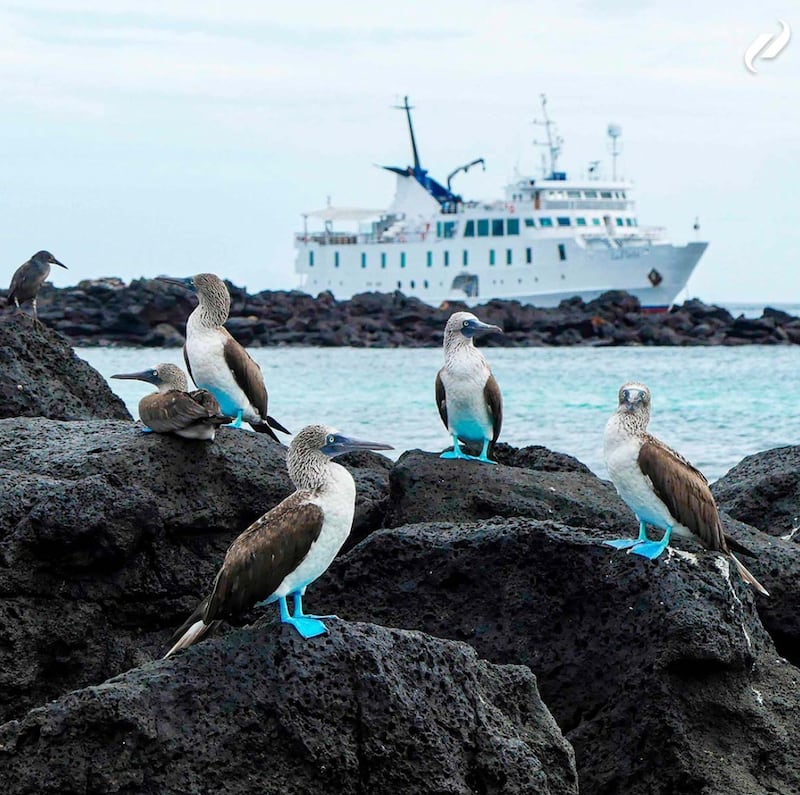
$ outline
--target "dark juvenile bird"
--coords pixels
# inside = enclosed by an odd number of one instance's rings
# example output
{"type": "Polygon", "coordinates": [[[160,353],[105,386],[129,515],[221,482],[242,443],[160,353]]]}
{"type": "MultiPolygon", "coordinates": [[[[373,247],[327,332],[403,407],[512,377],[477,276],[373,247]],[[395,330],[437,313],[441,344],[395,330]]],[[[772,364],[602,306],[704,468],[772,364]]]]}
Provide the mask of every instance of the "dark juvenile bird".
{"type": "Polygon", "coordinates": [[[153,368],[129,374],[115,374],[112,378],[144,381],[158,387],[158,393],[149,394],[142,398],[139,404],[140,420],[150,429],[158,433],[171,433],[187,439],[214,440],[217,428],[232,421],[231,417],[222,414],[216,398],[206,390],[187,391],[188,383],[185,375],[180,367],[169,363],[162,363],[153,368]]]}
{"type": "Polygon", "coordinates": [[[481,322],[474,314],[467,312],[456,312],[449,318],[445,328],[444,341],[445,365],[437,374],[435,385],[435,397],[440,416],[453,441],[453,450],[442,453],[441,458],[457,458],[477,460],[487,463],[496,463],[488,458],[488,454],[498,439],[502,424],[502,396],[498,385],[483,355],[472,343],[476,333],[493,331],[503,333],[499,327],[481,322]],[[461,449],[459,440],[482,445],[482,450],[478,458],[465,454],[461,449]]]}
{"type": "Polygon", "coordinates": [[[37,300],[38,294],[44,282],[50,274],[51,266],[54,264],[67,269],[65,265],[56,259],[50,252],[43,250],[38,252],[16,270],[12,278],[7,299],[8,303],[13,301],[18,309],[22,303],[32,299],[34,322],[39,323],[38,316],[37,300]]]}
{"type": "Polygon", "coordinates": [[[173,636],[176,641],[166,656],[191,645],[211,630],[223,619],[235,616],[252,607],[278,602],[281,622],[289,624],[305,639],[328,631],[320,619],[329,617],[308,615],[303,612],[302,598],[307,586],[326,571],[349,534],[355,507],[355,484],[348,470],[333,461],[333,457],[352,450],[390,450],[392,446],[349,438],[324,425],[311,425],[302,429],[291,442],[287,455],[287,468],[297,490],[246,529],[229,547],[211,591],[173,636]],[[292,595],[294,610],[290,616],[286,601],[292,595]]]}
{"type": "Polygon", "coordinates": [[[191,288],[197,292],[199,303],[187,321],[184,357],[190,375],[199,389],[206,389],[215,395],[224,413],[234,417],[233,427],[240,427],[243,420],[249,423],[256,431],[264,433],[279,441],[273,430],[289,433],[284,427],[267,413],[268,395],[260,367],[223,326],[228,317],[230,309],[230,295],[224,282],[213,274],[204,273],[184,279],[159,278],[160,280],[191,288]]]}
{"type": "Polygon", "coordinates": [[[751,555],[751,551],[724,533],[717,507],[705,476],[682,456],[647,431],[650,418],[651,395],[647,385],[631,382],[620,387],[618,408],[608,421],[605,429],[604,454],[609,474],[620,496],[639,518],[639,534],[637,539],[621,539],[605,542],[616,548],[629,548],[632,553],[652,559],[657,558],[667,548],[672,532],[679,536],[695,536],[708,549],[721,552],[731,559],[743,580],[764,596],[769,594],[756,579],[735,556],[731,550],[751,555]],[[650,541],[646,533],[646,524],[663,529],[665,533],[660,541],[650,541]]]}

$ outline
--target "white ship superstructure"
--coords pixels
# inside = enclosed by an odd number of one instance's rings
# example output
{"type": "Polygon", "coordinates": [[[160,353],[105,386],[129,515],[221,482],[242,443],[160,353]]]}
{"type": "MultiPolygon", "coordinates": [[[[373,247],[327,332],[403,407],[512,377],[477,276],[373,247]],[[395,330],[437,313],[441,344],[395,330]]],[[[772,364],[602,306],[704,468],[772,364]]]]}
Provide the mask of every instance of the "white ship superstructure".
{"type": "MultiPolygon", "coordinates": [[[[452,172],[445,186],[432,179],[420,165],[407,97],[405,105],[415,164],[406,168],[384,167],[396,174],[396,192],[391,206],[386,211],[354,210],[332,207],[305,215],[304,231],[296,235],[296,269],[302,279],[301,289],[314,295],[327,290],[340,300],[367,291],[390,292],[397,290],[435,305],[454,298],[472,305],[496,298],[549,307],[576,295],[588,301],[611,289],[623,289],[638,297],[645,308],[666,309],[684,287],[707,245],[706,241],[675,245],[667,239],[664,228],[640,225],[633,198],[633,183],[614,179],[571,180],[556,168],[561,139],[554,139],[543,99],[551,167],[544,178],[520,176],[506,187],[504,199],[490,202],[466,201],[450,190],[450,179],[458,172],[483,161],[479,159],[452,172]],[[360,222],[357,231],[342,231],[337,225],[360,222]],[[323,223],[319,232],[309,229],[309,218],[323,223]]],[[[615,146],[618,127],[608,127],[615,146]]]]}

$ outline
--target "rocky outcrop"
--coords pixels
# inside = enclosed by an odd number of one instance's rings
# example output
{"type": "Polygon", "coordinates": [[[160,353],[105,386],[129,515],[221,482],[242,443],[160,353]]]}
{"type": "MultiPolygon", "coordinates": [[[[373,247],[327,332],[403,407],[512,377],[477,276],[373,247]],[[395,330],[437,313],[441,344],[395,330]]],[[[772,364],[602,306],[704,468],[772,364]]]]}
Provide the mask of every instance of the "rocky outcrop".
{"type": "Polygon", "coordinates": [[[76,356],[65,337],[41,325],[35,326],[31,318],[16,311],[0,318],[0,418],[21,416],[71,420],[99,418],[110,419],[131,419],[121,399],[113,393],[102,376],[83,360],[76,356]]]}
{"type": "MultiPolygon", "coordinates": [[[[263,435],[223,428],[213,444],[142,432],[133,422],[58,422],[42,419],[0,420],[0,627],[0,719],[6,719],[75,687],[93,684],[162,654],[170,629],[179,624],[209,587],[229,544],[246,526],[293,491],[285,466],[285,448],[263,435]]],[[[364,533],[364,522],[379,524],[389,462],[373,453],[351,462],[359,490],[356,533],[364,533]]]]}
{"type": "Polygon", "coordinates": [[[332,621],[329,635],[306,642],[287,627],[271,624],[202,644],[180,657],[134,669],[99,686],[77,691],[0,728],[0,760],[7,793],[97,793],[274,793],[472,793],[578,795],[573,753],[538,695],[534,676],[521,666],[497,666],[479,660],[471,648],[416,633],[332,621]]]}
{"type": "MultiPolygon", "coordinates": [[[[727,310],[692,300],[663,313],[644,314],[638,300],[623,291],[611,291],[587,303],[577,297],[563,301],[557,308],[543,309],[513,301],[490,300],[474,310],[485,320],[503,326],[505,335],[491,335],[481,343],[488,346],[645,345],[683,345],[800,344],[800,320],[776,309],[766,309],[761,318],[733,318],[727,310]]],[[[245,346],[296,345],[374,347],[435,347],[441,345],[444,324],[451,313],[467,306],[450,301],[437,308],[399,293],[363,293],[345,301],[336,301],[329,292],[315,297],[299,292],[261,292],[252,295],[228,282],[232,298],[231,317],[226,327],[245,346]]],[[[126,285],[118,279],[106,278],[58,289],[47,285],[39,295],[40,317],[76,344],[168,346],[182,345],[186,320],[196,301],[188,290],[151,279],[137,279],[126,285]]]]}
{"type": "Polygon", "coordinates": [[[632,516],[610,483],[600,480],[582,464],[570,456],[551,452],[539,446],[516,450],[506,445],[497,445],[497,459],[513,465],[488,466],[478,462],[441,460],[437,454],[415,450],[402,454],[390,473],[390,501],[385,524],[391,527],[430,521],[472,521],[501,516],[522,516],[540,519],[557,519],[572,526],[598,529],[623,528],[633,522],[632,516]]]}
{"type": "MultiPolygon", "coordinates": [[[[742,793],[796,791],[800,751],[800,726],[795,718],[800,704],[800,671],[779,657],[757,614],[753,596],[719,554],[673,552],[654,563],[604,546],[588,532],[557,523],[523,519],[494,519],[475,524],[427,523],[376,532],[335,564],[316,592],[317,603],[328,603],[350,620],[366,620],[397,627],[416,627],[436,636],[467,641],[481,656],[493,662],[523,664],[536,673],[544,700],[575,750],[582,792],[660,795],[713,792],[742,793]]],[[[752,569],[769,584],[769,562],[759,561],[752,569]]]]}
{"type": "MultiPolygon", "coordinates": [[[[711,487],[719,506],[733,517],[774,536],[785,536],[800,528],[800,446],[777,448],[747,456],[711,487]]],[[[800,531],[794,536],[800,544],[800,531]]]]}

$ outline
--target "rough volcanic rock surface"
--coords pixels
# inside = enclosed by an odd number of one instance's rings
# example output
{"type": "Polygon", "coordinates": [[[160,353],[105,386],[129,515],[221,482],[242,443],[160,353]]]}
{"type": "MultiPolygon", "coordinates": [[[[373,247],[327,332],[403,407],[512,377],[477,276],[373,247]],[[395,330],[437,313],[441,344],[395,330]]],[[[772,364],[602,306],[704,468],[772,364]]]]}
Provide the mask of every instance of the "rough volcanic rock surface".
{"type": "Polygon", "coordinates": [[[0,418],[20,416],[72,420],[100,418],[111,419],[131,419],[122,400],[113,393],[102,376],[83,360],[76,356],[66,338],[42,325],[36,327],[31,318],[19,311],[0,317],[0,418]]]}
{"type": "Polygon", "coordinates": [[[591,528],[625,528],[635,522],[634,517],[617,495],[612,485],[599,479],[573,457],[538,448],[516,450],[505,445],[498,445],[498,459],[515,464],[492,466],[472,461],[439,459],[439,455],[415,450],[404,453],[392,469],[390,475],[390,503],[385,522],[390,527],[428,521],[469,521],[501,516],[522,516],[541,519],[555,519],[576,526],[591,528]]]}
{"type": "MultiPolygon", "coordinates": [[[[727,310],[692,300],[663,313],[645,314],[638,299],[623,291],[609,291],[588,303],[577,297],[562,301],[558,307],[543,309],[513,301],[491,300],[473,310],[483,319],[502,326],[506,334],[487,336],[482,345],[510,347],[585,345],[685,345],[800,344],[800,320],[783,312],[765,308],[762,318],[733,318],[727,310]]],[[[441,345],[445,322],[452,312],[468,309],[463,303],[451,301],[435,308],[401,293],[363,293],[339,302],[327,291],[315,297],[297,291],[249,293],[227,281],[232,300],[231,317],[227,325],[234,337],[246,346],[297,345],[370,347],[435,347],[441,345]]],[[[174,346],[182,344],[187,316],[197,303],[190,291],[150,279],[137,279],[126,285],[116,278],[80,282],[78,286],[56,289],[46,284],[39,296],[40,315],[47,324],[67,335],[74,343],[84,345],[123,344],[127,345],[174,346]]]]}
{"type": "MultiPolygon", "coordinates": [[[[800,526],[800,446],[789,446],[769,450],[748,456],[730,470],[711,487],[719,506],[733,517],[772,535],[779,536],[790,534],[793,528],[800,526]]],[[[795,537],[800,543],[800,532],[795,537]]]]}
{"type": "MultiPolygon", "coordinates": [[[[800,745],[800,671],[779,656],[758,618],[753,596],[719,554],[671,554],[653,562],[609,548],[583,531],[555,523],[523,519],[496,519],[477,524],[430,523],[377,531],[335,564],[316,592],[316,605],[328,603],[349,620],[368,620],[391,626],[420,628],[433,635],[466,641],[490,662],[527,664],[536,675],[543,698],[575,750],[582,791],[594,794],[661,795],[718,793],[799,793],[800,745]]],[[[764,561],[751,566],[765,582],[764,561]]]]}
{"type": "MultiPolygon", "coordinates": [[[[0,613],[0,720],[74,688],[99,681],[162,653],[167,638],[210,587],[229,543],[248,525],[294,490],[285,468],[285,449],[263,435],[223,428],[213,444],[156,434],[142,434],[135,423],[116,421],[61,422],[36,418],[0,420],[0,613]]],[[[388,462],[378,456],[359,458],[354,472],[359,492],[357,499],[363,521],[373,521],[381,503],[380,482],[387,477],[388,462]]]]}
{"type": "Polygon", "coordinates": [[[273,624],[232,633],[218,641],[207,641],[179,657],[138,668],[95,687],[77,691],[0,727],[0,760],[6,793],[70,794],[259,793],[282,795],[313,793],[460,793],[569,795],[578,791],[572,752],[537,693],[535,677],[524,667],[493,665],[479,660],[470,647],[422,635],[363,624],[331,622],[329,634],[306,642],[287,627],[273,624]]]}

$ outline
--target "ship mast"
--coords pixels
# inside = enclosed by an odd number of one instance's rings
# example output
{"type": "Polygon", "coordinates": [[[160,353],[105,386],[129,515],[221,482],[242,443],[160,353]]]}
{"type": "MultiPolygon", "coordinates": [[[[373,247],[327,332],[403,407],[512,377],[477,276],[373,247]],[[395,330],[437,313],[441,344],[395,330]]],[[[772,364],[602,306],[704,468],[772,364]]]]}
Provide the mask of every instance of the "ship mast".
{"type": "Polygon", "coordinates": [[[419,172],[420,165],[417,147],[412,123],[410,111],[414,107],[409,105],[408,96],[405,95],[403,105],[393,106],[397,109],[404,110],[406,113],[410,136],[412,148],[413,159],[415,172],[419,172]]]}
{"type": "MultiPolygon", "coordinates": [[[[547,99],[545,94],[540,94],[543,120],[534,119],[533,123],[545,127],[546,142],[534,140],[534,146],[541,146],[546,148],[549,156],[550,166],[550,173],[549,178],[553,178],[557,170],[557,161],[561,151],[561,147],[564,138],[560,137],[555,129],[555,124],[548,118],[546,107],[547,99]]],[[[545,168],[543,169],[545,178],[548,178],[545,168]]]]}

